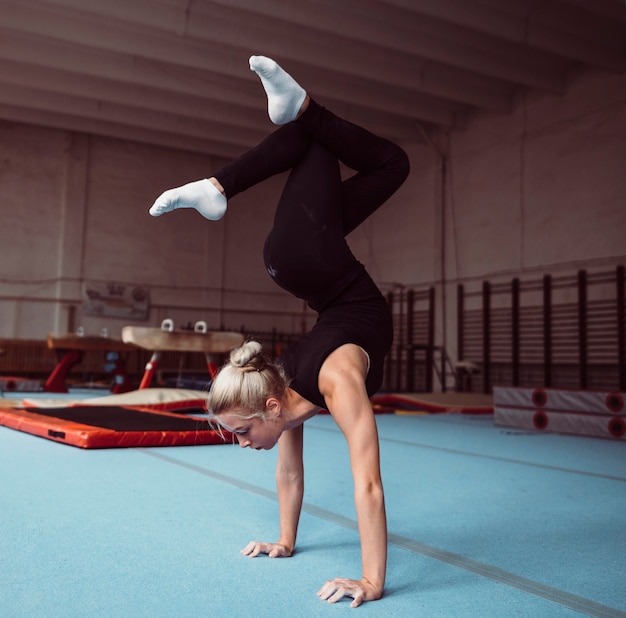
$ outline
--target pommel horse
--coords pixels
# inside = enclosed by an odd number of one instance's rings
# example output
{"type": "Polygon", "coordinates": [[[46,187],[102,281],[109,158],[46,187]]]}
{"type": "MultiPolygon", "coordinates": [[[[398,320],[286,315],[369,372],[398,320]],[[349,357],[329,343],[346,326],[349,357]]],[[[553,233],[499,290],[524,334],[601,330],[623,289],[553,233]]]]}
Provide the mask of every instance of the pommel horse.
{"type": "MultiPolygon", "coordinates": [[[[100,336],[84,336],[82,328],[75,334],[49,334],[47,340],[48,348],[55,350],[59,358],[56,366],[46,381],[44,387],[44,391],[56,393],[67,393],[66,378],[69,371],[73,366],[82,360],[85,351],[102,351],[108,353],[113,353],[134,350],[135,346],[123,342],[118,339],[109,338],[108,333],[104,328],[100,336]]],[[[116,356],[114,370],[114,381],[111,392],[116,394],[131,390],[123,360],[116,356]]]]}
{"type": "Polygon", "coordinates": [[[174,330],[173,320],[167,319],[162,322],[161,328],[127,326],[122,328],[122,340],[125,344],[129,344],[152,351],[152,356],[146,366],[144,374],[139,386],[139,390],[149,387],[158,368],[161,352],[167,351],[204,353],[211,379],[215,377],[217,370],[217,357],[242,344],[244,339],[241,333],[226,331],[208,331],[206,323],[202,321],[196,323],[193,331],[181,330],[174,330]]]}

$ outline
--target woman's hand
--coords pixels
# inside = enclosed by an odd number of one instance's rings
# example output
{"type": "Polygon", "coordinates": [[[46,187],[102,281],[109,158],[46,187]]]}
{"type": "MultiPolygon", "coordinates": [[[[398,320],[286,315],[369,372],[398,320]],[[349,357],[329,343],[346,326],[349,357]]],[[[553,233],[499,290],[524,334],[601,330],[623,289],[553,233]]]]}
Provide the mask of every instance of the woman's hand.
{"type": "Polygon", "coordinates": [[[278,543],[267,543],[255,541],[251,541],[246,547],[241,550],[242,554],[253,558],[257,556],[261,553],[267,554],[270,558],[283,557],[290,557],[292,554],[292,550],[285,545],[278,543]]]}
{"type": "Polygon", "coordinates": [[[359,580],[355,580],[340,578],[335,579],[327,581],[317,593],[322,600],[326,600],[330,603],[335,603],[345,596],[354,598],[351,607],[357,607],[364,601],[372,601],[382,598],[382,590],[378,590],[365,578],[359,580]]]}

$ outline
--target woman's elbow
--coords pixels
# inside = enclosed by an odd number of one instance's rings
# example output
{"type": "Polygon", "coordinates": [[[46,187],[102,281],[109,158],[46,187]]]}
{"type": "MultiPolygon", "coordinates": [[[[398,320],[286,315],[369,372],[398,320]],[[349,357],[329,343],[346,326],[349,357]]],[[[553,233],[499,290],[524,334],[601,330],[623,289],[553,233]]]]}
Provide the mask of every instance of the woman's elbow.
{"type": "Polygon", "coordinates": [[[384,491],[381,479],[379,478],[360,483],[355,484],[355,500],[363,499],[371,503],[384,503],[384,491]]]}

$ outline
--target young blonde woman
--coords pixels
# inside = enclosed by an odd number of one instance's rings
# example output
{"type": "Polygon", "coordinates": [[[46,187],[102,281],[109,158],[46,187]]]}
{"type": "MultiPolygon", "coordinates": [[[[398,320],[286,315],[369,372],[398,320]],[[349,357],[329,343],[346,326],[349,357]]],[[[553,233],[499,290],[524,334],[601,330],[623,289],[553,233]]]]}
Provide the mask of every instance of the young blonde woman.
{"type": "Polygon", "coordinates": [[[258,74],[267,94],[270,119],[280,127],[264,141],[209,178],[163,192],[149,211],[154,217],[178,208],[194,208],[211,221],[223,217],[228,199],[277,173],[291,171],[276,209],[274,224],[263,249],[266,269],[277,284],[308,303],[319,315],[313,329],[274,363],[265,358],[258,342],[249,342],[234,351],[210,388],[208,408],[224,428],[232,432],[242,447],[269,449],[278,444],[277,484],[280,516],[280,536],[276,542],[250,542],[241,552],[249,556],[290,557],[294,552],[304,487],[303,452],[303,423],[323,409],[328,410],[346,438],[350,456],[362,555],[361,579],[336,578],[326,582],[316,594],[332,604],[345,596],[353,598],[352,607],[382,597],[386,574],[387,534],[383,488],[380,471],[377,427],[369,398],[382,384],[384,358],[392,342],[392,321],[386,301],[366,271],[349,250],[345,237],[389,198],[405,180],[409,171],[408,158],[398,146],[334,115],[311,99],[294,79],[270,58],[252,55],[249,67],[258,74]],[[339,161],[357,173],[342,182],[339,161]]]}

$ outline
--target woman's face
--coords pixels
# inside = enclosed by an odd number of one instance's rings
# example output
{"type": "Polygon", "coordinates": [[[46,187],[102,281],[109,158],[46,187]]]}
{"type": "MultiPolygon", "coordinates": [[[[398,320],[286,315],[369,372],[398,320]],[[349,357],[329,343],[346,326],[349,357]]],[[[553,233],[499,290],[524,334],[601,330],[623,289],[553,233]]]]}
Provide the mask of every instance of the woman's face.
{"type": "Polygon", "coordinates": [[[265,420],[257,417],[250,419],[242,419],[241,416],[246,414],[235,412],[224,412],[219,415],[218,420],[220,424],[224,429],[233,433],[242,448],[248,447],[257,450],[270,450],[275,446],[282,432],[282,424],[279,418],[269,412],[265,420]]]}

